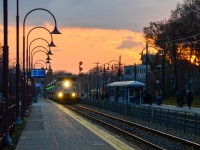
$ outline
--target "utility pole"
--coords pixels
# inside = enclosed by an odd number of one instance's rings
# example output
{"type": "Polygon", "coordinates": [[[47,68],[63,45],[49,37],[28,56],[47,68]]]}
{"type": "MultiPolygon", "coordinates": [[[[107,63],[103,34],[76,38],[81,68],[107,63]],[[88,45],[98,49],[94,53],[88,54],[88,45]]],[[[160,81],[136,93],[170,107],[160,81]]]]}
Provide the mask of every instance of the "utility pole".
{"type": "Polygon", "coordinates": [[[166,57],[165,59],[166,55],[166,50],[164,46],[162,57],[162,83],[161,81],[162,85],[162,96],[165,97],[166,93],[166,87],[165,84],[166,86],[165,77],[165,69],[166,57]]]}
{"type": "Polygon", "coordinates": [[[99,78],[98,79],[99,66],[97,66],[101,63],[97,62],[95,63],[96,65],[96,74],[97,72],[96,76],[97,80],[96,81],[96,91],[97,89],[96,94],[96,99],[98,99],[99,95],[99,80],[98,82],[99,78]]]}
{"type": "Polygon", "coordinates": [[[181,89],[178,89],[178,85],[177,72],[177,57],[176,59],[177,54],[175,40],[175,35],[174,24],[173,27],[173,31],[172,29],[173,35],[173,47],[174,61],[174,68],[175,82],[175,90],[177,91],[181,89]]]}
{"type": "Polygon", "coordinates": [[[138,80],[137,79],[137,74],[136,63],[134,63],[134,81],[138,80]]]}
{"type": "Polygon", "coordinates": [[[121,54],[119,57],[118,72],[118,81],[119,81],[123,80],[121,78],[121,54]]]}
{"type": "Polygon", "coordinates": [[[148,93],[148,40],[146,40],[146,90],[148,93]]]}

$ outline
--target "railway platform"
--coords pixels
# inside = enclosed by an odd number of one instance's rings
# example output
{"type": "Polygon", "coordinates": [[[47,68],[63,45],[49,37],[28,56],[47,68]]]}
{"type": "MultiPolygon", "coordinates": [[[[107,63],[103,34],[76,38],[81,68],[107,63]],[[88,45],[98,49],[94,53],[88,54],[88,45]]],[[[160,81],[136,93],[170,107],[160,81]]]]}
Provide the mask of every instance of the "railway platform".
{"type": "Polygon", "coordinates": [[[138,149],[137,147],[129,143],[118,136],[105,130],[98,126],[77,115],[63,106],[55,103],[55,102],[45,99],[38,99],[38,102],[33,104],[31,107],[31,111],[26,124],[25,129],[22,133],[19,140],[17,145],[16,150],[72,150],[109,150],[120,149],[120,150],[127,149],[125,150],[134,149],[138,149]]]}

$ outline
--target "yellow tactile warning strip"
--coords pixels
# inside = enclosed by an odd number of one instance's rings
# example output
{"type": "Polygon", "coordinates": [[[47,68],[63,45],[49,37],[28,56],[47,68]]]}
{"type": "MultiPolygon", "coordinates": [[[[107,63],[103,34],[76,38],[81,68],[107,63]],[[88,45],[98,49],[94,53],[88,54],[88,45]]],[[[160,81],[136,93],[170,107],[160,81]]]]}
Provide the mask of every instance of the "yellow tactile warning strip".
{"type": "Polygon", "coordinates": [[[134,148],[128,145],[122,141],[118,139],[112,135],[93,125],[89,122],[83,119],[71,111],[65,108],[64,106],[54,103],[55,105],[69,115],[78,122],[87,128],[98,136],[102,139],[108,143],[117,150],[134,150],[134,148]]]}

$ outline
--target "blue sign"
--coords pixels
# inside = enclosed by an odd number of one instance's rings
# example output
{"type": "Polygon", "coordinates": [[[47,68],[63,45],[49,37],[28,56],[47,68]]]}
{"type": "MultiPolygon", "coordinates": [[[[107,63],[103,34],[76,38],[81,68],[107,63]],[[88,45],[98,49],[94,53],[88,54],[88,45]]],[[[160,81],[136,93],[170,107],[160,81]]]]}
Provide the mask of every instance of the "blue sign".
{"type": "Polygon", "coordinates": [[[36,88],[37,87],[41,87],[43,85],[40,83],[35,83],[36,88]]]}
{"type": "Polygon", "coordinates": [[[38,78],[45,78],[45,70],[43,69],[32,69],[31,72],[31,77],[38,78]]]}

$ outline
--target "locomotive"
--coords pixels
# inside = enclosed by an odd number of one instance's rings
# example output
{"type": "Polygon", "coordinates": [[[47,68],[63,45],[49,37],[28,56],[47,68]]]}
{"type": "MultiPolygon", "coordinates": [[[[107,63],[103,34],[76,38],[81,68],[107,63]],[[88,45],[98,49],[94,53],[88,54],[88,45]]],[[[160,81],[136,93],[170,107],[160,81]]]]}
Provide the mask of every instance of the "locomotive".
{"type": "Polygon", "coordinates": [[[73,104],[77,102],[77,86],[76,77],[75,77],[71,75],[61,75],[63,76],[58,76],[58,77],[48,84],[47,83],[46,90],[46,98],[48,98],[56,101],[60,103],[66,104],[73,104]]]}

